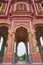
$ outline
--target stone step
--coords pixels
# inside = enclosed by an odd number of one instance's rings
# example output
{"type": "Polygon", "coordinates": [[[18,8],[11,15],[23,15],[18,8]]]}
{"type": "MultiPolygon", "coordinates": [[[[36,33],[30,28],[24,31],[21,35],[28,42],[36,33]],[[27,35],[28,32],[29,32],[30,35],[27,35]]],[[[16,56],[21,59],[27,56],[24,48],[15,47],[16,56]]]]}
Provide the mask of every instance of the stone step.
{"type": "Polygon", "coordinates": [[[0,64],[1,65],[43,65],[43,64],[31,64],[27,63],[21,64],[16,63],[14,64],[0,64]]]}
{"type": "Polygon", "coordinates": [[[19,61],[15,63],[0,63],[0,65],[43,65],[43,63],[32,64],[28,63],[25,61],[20,61],[22,62],[19,61]]]}
{"type": "Polygon", "coordinates": [[[21,64],[16,63],[14,64],[1,64],[0,62],[0,65],[43,65],[43,64],[31,64],[27,63],[21,64]]]}

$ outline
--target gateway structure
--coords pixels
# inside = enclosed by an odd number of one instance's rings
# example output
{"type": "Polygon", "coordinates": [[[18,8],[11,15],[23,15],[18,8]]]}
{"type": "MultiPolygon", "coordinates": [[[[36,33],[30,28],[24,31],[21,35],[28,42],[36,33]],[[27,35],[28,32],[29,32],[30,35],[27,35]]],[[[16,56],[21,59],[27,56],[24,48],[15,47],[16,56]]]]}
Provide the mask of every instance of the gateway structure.
{"type": "Polygon", "coordinates": [[[17,49],[18,43],[22,42],[21,41],[25,44],[26,50],[26,54],[27,56],[25,60],[26,61],[30,63],[43,63],[43,0],[0,0],[0,62],[5,63],[14,63],[18,61],[21,59],[18,60],[17,53],[17,49]],[[16,41],[16,53],[14,53],[14,45],[16,41]],[[28,55],[28,48],[30,52],[28,55]],[[29,42],[29,46],[27,47],[28,42],[29,42]]]}

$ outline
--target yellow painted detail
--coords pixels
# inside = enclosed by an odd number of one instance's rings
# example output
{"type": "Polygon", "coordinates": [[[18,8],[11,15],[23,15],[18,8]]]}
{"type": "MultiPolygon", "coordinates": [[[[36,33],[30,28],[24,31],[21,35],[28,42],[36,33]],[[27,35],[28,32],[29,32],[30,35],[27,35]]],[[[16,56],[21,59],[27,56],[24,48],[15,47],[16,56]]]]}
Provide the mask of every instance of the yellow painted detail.
{"type": "Polygon", "coordinates": [[[2,3],[1,7],[0,8],[0,14],[5,14],[7,6],[7,3],[2,3]]]}
{"type": "Polygon", "coordinates": [[[36,3],[36,7],[37,11],[39,14],[43,14],[43,9],[41,3],[36,3]]]}

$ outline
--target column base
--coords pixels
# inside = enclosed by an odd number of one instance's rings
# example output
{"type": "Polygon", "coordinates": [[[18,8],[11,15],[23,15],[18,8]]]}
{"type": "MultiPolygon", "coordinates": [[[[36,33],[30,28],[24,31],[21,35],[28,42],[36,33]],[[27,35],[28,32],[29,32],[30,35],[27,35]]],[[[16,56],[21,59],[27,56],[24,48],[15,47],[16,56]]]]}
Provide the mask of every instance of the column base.
{"type": "Polygon", "coordinates": [[[31,54],[29,54],[27,60],[27,62],[32,64],[31,54]]]}
{"type": "Polygon", "coordinates": [[[12,63],[12,54],[6,54],[5,56],[4,54],[3,63],[12,63]]]}
{"type": "Polygon", "coordinates": [[[35,63],[41,63],[42,62],[40,54],[32,54],[32,62],[35,63]]]}

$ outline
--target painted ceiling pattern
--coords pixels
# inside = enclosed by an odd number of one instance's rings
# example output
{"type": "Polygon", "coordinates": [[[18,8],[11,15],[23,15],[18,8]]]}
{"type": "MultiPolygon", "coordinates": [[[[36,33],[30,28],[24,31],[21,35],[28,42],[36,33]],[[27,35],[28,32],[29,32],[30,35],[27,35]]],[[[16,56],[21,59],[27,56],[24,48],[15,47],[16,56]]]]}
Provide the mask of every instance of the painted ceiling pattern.
{"type": "Polygon", "coordinates": [[[21,12],[19,11],[23,12],[25,11],[30,12],[28,11],[33,12],[35,9],[36,7],[36,10],[38,14],[39,15],[43,15],[43,0],[21,0],[23,1],[19,0],[0,0],[0,15],[5,15],[8,7],[8,3],[9,4],[9,8],[10,7],[8,11],[11,11],[9,12],[13,11],[14,12],[18,11],[21,12]],[[18,2],[25,2],[23,5],[22,3],[17,5],[17,8],[15,5],[17,4],[14,4],[18,2]],[[32,6],[32,1],[34,1],[34,4],[32,6]],[[34,5],[35,3],[35,8],[34,9],[34,5]],[[28,5],[25,4],[26,2],[27,4],[28,5]],[[10,5],[9,3],[10,1],[10,5]]]}

